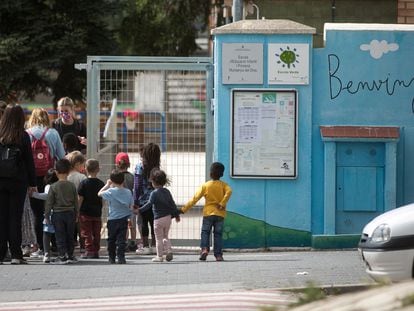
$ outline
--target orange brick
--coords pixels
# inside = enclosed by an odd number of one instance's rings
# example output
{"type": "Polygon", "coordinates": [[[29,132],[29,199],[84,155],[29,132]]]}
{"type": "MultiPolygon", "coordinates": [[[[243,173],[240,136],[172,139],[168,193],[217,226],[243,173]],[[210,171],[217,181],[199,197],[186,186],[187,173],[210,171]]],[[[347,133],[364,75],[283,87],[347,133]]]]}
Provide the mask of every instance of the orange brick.
{"type": "Polygon", "coordinates": [[[414,24],[414,17],[406,17],[406,24],[414,24]]]}
{"type": "Polygon", "coordinates": [[[404,2],[398,2],[398,9],[404,9],[409,8],[407,6],[409,5],[404,2]]]}
{"type": "Polygon", "coordinates": [[[400,24],[406,24],[406,18],[404,17],[398,17],[397,19],[397,23],[400,24]]]}

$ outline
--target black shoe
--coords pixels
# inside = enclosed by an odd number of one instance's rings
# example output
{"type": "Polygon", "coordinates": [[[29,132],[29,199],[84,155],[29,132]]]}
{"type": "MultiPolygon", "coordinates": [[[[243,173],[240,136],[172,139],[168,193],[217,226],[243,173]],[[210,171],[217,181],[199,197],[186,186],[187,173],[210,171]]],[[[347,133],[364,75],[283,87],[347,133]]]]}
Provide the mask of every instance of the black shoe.
{"type": "Polygon", "coordinates": [[[124,258],[120,258],[119,260],[118,258],[117,264],[126,264],[126,259],[124,258]]]}
{"type": "Polygon", "coordinates": [[[109,260],[108,260],[110,264],[115,264],[115,258],[109,257],[109,260]]]}

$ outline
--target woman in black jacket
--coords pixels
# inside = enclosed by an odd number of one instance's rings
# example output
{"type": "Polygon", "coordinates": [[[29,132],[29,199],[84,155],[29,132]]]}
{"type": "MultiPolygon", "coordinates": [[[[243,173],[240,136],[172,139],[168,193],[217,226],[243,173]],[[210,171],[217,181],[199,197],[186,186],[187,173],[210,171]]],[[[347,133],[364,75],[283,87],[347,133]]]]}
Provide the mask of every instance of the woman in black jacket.
{"type": "MultiPolygon", "coordinates": [[[[14,152],[6,152],[16,154],[14,163],[17,168],[16,174],[8,176],[4,169],[0,173],[0,264],[3,262],[9,246],[13,264],[21,264],[26,262],[23,258],[21,247],[22,234],[21,227],[24,204],[27,191],[31,194],[33,191],[37,191],[35,169],[32,154],[30,138],[24,127],[25,121],[25,117],[23,109],[18,105],[9,103],[6,107],[0,121],[0,142],[3,150],[8,148],[14,152]]],[[[1,160],[8,157],[3,154],[1,160]]]]}

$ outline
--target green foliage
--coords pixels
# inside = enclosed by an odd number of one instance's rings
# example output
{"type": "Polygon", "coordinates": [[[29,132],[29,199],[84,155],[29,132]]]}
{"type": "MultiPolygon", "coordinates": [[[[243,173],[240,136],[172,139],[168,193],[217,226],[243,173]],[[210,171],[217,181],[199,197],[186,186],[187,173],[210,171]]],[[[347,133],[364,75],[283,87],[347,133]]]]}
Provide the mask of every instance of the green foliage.
{"type": "Polygon", "coordinates": [[[209,11],[209,0],[126,0],[126,15],[122,22],[119,37],[121,46],[124,53],[129,55],[150,56],[190,56],[197,48],[195,41],[198,31],[203,30],[206,24],[209,11]]]}
{"type": "Polygon", "coordinates": [[[318,287],[313,283],[312,282],[308,282],[306,288],[304,289],[297,302],[291,305],[292,306],[297,306],[305,304],[324,299],[326,298],[326,294],[323,289],[318,287]]]}
{"type": "Polygon", "coordinates": [[[210,2],[206,0],[89,0],[1,0],[0,5],[0,99],[5,98],[12,94],[32,98],[39,93],[52,94],[55,100],[63,96],[69,96],[77,101],[85,99],[86,79],[86,72],[74,69],[74,63],[85,63],[87,55],[100,55],[187,56],[196,50],[195,37],[206,25],[210,2]]]}
{"type": "Polygon", "coordinates": [[[411,295],[408,295],[402,298],[401,302],[402,306],[402,307],[411,306],[409,305],[414,305],[414,294],[409,294],[411,295]]]}
{"type": "Polygon", "coordinates": [[[90,0],[86,1],[76,0],[1,0],[0,6],[0,98],[5,97],[13,91],[28,97],[33,97],[38,93],[46,93],[52,91],[56,98],[63,96],[70,96],[75,99],[83,99],[86,74],[75,70],[73,64],[85,62],[87,55],[94,55],[116,53],[115,42],[104,17],[117,9],[111,0],[90,0]]]}

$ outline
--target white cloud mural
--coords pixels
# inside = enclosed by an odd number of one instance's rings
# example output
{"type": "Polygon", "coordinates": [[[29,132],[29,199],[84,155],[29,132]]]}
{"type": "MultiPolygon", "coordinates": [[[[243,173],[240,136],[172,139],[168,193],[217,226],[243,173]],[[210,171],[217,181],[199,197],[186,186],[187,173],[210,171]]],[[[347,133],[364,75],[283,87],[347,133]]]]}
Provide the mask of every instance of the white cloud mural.
{"type": "Polygon", "coordinates": [[[399,49],[399,45],[395,43],[389,43],[385,40],[380,41],[376,40],[372,40],[369,44],[361,44],[359,48],[363,51],[369,51],[371,56],[375,59],[380,59],[383,55],[389,52],[393,52],[398,50],[399,49]]]}

